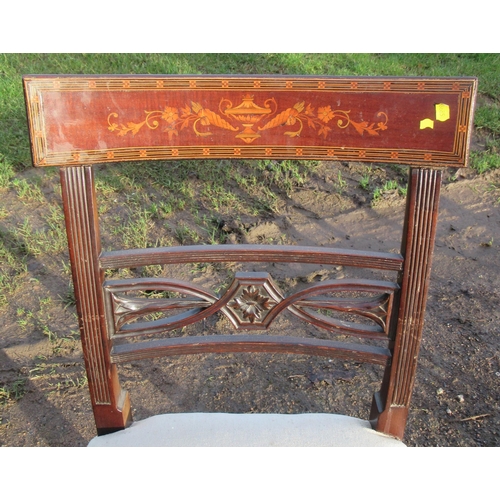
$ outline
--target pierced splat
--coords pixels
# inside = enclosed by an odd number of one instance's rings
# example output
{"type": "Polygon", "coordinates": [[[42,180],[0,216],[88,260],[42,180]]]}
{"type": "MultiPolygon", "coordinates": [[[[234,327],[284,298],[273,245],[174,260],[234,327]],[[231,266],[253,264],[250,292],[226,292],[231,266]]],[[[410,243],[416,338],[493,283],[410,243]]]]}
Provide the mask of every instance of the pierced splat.
{"type": "Polygon", "coordinates": [[[189,283],[166,278],[121,280],[105,282],[106,299],[110,320],[109,328],[112,337],[124,337],[161,332],[183,327],[208,317],[220,311],[228,318],[236,329],[266,330],[280,313],[287,310],[299,318],[320,328],[342,334],[387,339],[394,292],[398,289],[398,285],[388,282],[368,280],[327,280],[285,297],[270,275],[263,272],[242,272],[236,274],[231,284],[220,298],[211,293],[189,283]],[[126,292],[150,289],[179,293],[187,297],[165,298],[138,298],[126,296],[126,292]],[[320,314],[321,309],[365,317],[374,324],[368,324],[344,320],[320,314]],[[172,316],[152,321],[137,321],[150,313],[175,312],[172,316]],[[337,296],[341,294],[354,292],[373,295],[354,298],[337,296]],[[327,293],[336,293],[335,297],[328,297],[327,293]]]}

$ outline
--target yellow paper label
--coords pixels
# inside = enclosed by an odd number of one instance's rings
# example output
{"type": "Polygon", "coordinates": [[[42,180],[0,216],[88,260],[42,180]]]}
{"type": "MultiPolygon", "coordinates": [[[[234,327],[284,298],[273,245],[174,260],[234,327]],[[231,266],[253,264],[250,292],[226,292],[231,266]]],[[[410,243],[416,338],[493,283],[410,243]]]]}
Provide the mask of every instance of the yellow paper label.
{"type": "Polygon", "coordinates": [[[431,128],[433,129],[434,127],[434,121],[428,118],[425,119],[420,121],[420,129],[431,128]]]}
{"type": "Polygon", "coordinates": [[[441,121],[445,121],[449,119],[450,117],[450,110],[448,104],[444,104],[440,103],[442,104],[437,104],[435,105],[436,113],[436,120],[441,121]]]}

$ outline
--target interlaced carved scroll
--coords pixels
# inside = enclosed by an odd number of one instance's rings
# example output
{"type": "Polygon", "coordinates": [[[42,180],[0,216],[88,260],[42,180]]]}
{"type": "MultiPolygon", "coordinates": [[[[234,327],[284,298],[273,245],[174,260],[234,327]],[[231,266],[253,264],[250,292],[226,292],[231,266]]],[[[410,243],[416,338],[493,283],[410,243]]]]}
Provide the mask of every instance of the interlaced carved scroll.
{"type": "Polygon", "coordinates": [[[267,329],[280,313],[287,310],[297,317],[318,327],[344,334],[375,338],[387,338],[393,295],[398,286],[389,282],[369,280],[328,280],[291,294],[285,297],[268,273],[236,273],[234,280],[220,298],[187,282],[159,278],[109,281],[104,284],[110,321],[109,327],[115,337],[125,337],[171,330],[197,322],[219,311],[225,315],[237,329],[258,330],[267,329]],[[126,295],[128,291],[152,290],[172,292],[185,296],[172,298],[133,298],[126,295]],[[367,318],[371,324],[343,320],[321,313],[321,310],[343,313],[367,318]],[[149,321],[140,320],[149,314],[175,312],[172,316],[149,321]],[[338,297],[340,293],[371,294],[367,297],[338,297]]]}

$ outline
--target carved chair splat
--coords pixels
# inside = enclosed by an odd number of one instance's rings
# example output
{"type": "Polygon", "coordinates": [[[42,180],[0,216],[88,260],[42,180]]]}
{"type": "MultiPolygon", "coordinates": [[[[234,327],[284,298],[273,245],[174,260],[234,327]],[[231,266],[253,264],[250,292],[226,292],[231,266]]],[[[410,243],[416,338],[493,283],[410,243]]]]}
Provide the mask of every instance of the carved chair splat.
{"type": "MultiPolygon", "coordinates": [[[[132,429],[129,395],[120,388],[117,364],[137,359],[195,353],[260,352],[293,353],[334,357],[382,365],[386,368],[380,389],[373,398],[369,422],[378,435],[403,439],[414,383],[429,283],[443,168],[467,166],[477,84],[476,78],[390,78],[275,76],[30,75],[23,78],[33,162],[36,167],[59,166],[73,282],[89,388],[98,436],[117,436],[132,429]],[[102,251],[92,164],[128,161],[170,161],[207,158],[302,159],[410,164],[407,201],[400,253],[345,250],[336,248],[262,245],[209,245],[102,251]],[[324,281],[286,297],[266,272],[239,273],[221,296],[186,282],[167,278],[105,279],[106,269],[199,262],[287,262],[349,266],[398,272],[396,282],[348,279],[324,281]],[[255,330],[266,330],[283,310],[330,333],[385,340],[385,347],[317,339],[250,334],[255,330]],[[128,343],[123,341],[140,335],[161,333],[197,322],[216,313],[225,315],[235,328],[250,331],[244,335],[165,338],[128,343]],[[184,296],[156,301],[126,296],[126,292],[150,289],[176,292],[184,296]],[[316,311],[323,309],[367,317],[371,324],[341,321],[316,311]],[[331,298],[332,292],[361,292],[371,294],[369,298],[331,298]],[[152,322],[143,319],[148,313],[170,310],[177,313],[152,322]]],[[[268,419],[261,424],[276,432],[282,425],[268,419]]],[[[246,415],[244,423],[253,426],[259,417],[249,421],[246,415]]]]}

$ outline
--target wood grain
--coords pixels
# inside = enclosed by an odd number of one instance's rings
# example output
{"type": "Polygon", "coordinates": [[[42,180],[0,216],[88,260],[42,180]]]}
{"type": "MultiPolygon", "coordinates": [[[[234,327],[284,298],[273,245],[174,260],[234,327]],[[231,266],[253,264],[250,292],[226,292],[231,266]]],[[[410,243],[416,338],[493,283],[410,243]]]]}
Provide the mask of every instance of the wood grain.
{"type": "Polygon", "coordinates": [[[464,167],[467,161],[477,80],[472,78],[317,77],[283,76],[182,76],[119,75],[111,76],[31,75],[24,78],[34,166],[84,164],[127,161],[227,158],[315,159],[464,167]],[[440,112],[444,105],[446,113],[440,112]]]}

